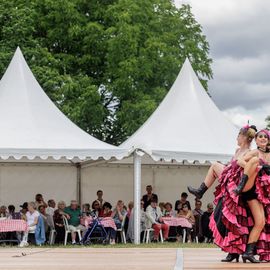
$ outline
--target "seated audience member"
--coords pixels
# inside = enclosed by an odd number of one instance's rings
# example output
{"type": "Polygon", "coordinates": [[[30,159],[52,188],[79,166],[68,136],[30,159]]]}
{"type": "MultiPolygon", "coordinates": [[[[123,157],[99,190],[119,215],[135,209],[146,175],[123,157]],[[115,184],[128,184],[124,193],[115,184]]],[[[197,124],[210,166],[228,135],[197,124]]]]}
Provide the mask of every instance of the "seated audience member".
{"type": "Polygon", "coordinates": [[[38,223],[38,219],[40,215],[38,211],[36,209],[36,204],[33,202],[29,202],[28,205],[28,210],[26,214],[26,220],[28,227],[28,231],[24,233],[22,242],[20,243],[20,247],[27,246],[28,244],[28,234],[31,233],[35,233],[36,227],[38,223]]]}
{"type": "Polygon", "coordinates": [[[36,202],[35,201],[37,209],[40,205],[44,205],[46,209],[47,205],[48,206],[46,202],[44,200],[42,194],[36,194],[35,198],[36,202]]]}
{"type": "Polygon", "coordinates": [[[165,241],[168,239],[169,227],[166,223],[165,225],[162,218],[162,213],[160,209],[157,205],[157,201],[154,199],[152,199],[149,206],[147,207],[146,212],[146,228],[153,228],[154,230],[154,242],[157,242],[159,237],[160,230],[162,230],[163,234],[163,237],[165,241]]]}
{"type": "Polygon", "coordinates": [[[164,216],[165,212],[165,202],[160,202],[158,206],[159,206],[163,216],[164,216]]]}
{"type": "Polygon", "coordinates": [[[7,216],[7,210],[6,206],[2,205],[0,208],[0,218],[6,218],[7,216]]]}
{"type": "MultiPolygon", "coordinates": [[[[19,220],[21,219],[21,215],[20,213],[16,213],[15,210],[15,206],[13,205],[9,205],[8,207],[7,218],[10,219],[14,219],[19,220]]],[[[14,232],[8,232],[5,239],[16,240],[18,240],[20,243],[22,238],[22,233],[17,231],[12,231],[14,232]]]]}
{"type": "Polygon", "coordinates": [[[205,241],[209,243],[213,241],[213,236],[212,232],[209,227],[210,217],[213,212],[213,205],[212,203],[208,203],[207,206],[207,211],[204,212],[201,218],[202,233],[205,239],[205,241]]]}
{"type": "Polygon", "coordinates": [[[54,200],[53,199],[49,199],[51,200],[48,200],[48,207],[46,209],[46,213],[51,216],[55,215],[54,214],[55,209],[56,211],[56,204],[54,200]]]}
{"type": "Polygon", "coordinates": [[[100,204],[101,209],[102,207],[105,202],[105,200],[103,198],[103,191],[102,190],[98,190],[97,193],[97,200],[100,204]]]}
{"type": "Polygon", "coordinates": [[[90,216],[91,211],[90,206],[90,204],[88,203],[86,203],[82,205],[82,212],[83,216],[90,216]]]}
{"type": "Polygon", "coordinates": [[[122,200],[118,200],[117,204],[115,208],[112,213],[111,217],[112,217],[116,225],[117,229],[120,229],[122,226],[123,219],[125,219],[127,212],[124,208],[124,202],[122,200]]]}
{"type": "MultiPolygon", "coordinates": [[[[134,241],[134,208],[133,208],[130,215],[128,227],[127,232],[127,241],[133,243],[134,241]]],[[[141,240],[143,237],[143,231],[145,231],[145,218],[144,203],[145,202],[141,201],[140,206],[141,206],[140,211],[140,226],[141,240]]]]}
{"type": "Polygon", "coordinates": [[[58,204],[58,208],[55,210],[53,218],[55,227],[56,233],[55,243],[63,243],[64,241],[65,233],[65,229],[64,225],[63,216],[70,217],[64,211],[66,207],[66,205],[64,201],[59,201],[58,204]]]}
{"type": "Polygon", "coordinates": [[[195,224],[193,228],[194,229],[194,233],[193,235],[198,237],[199,241],[201,241],[202,235],[201,220],[202,214],[203,216],[203,211],[201,210],[202,204],[202,203],[199,199],[195,199],[195,209],[192,211],[195,219],[195,224]]]}
{"type": "MultiPolygon", "coordinates": [[[[127,212],[124,207],[124,202],[122,200],[118,200],[117,204],[115,208],[112,212],[111,216],[113,219],[118,230],[122,228],[122,224],[123,220],[125,220],[127,213],[127,212]]],[[[116,234],[112,233],[114,234],[111,234],[111,244],[115,244],[116,234]]]]}
{"type": "Polygon", "coordinates": [[[197,199],[195,201],[195,207],[193,211],[192,212],[195,218],[195,216],[202,216],[204,212],[203,211],[201,208],[202,207],[202,203],[201,200],[197,199]]]}
{"type": "Polygon", "coordinates": [[[102,207],[102,211],[101,209],[100,214],[99,216],[102,217],[111,217],[112,213],[112,206],[109,202],[105,202],[102,207]]]}
{"type": "Polygon", "coordinates": [[[167,202],[165,205],[165,207],[164,216],[169,217],[175,217],[176,215],[175,210],[174,212],[173,207],[171,203],[167,202]]]}
{"type": "MultiPolygon", "coordinates": [[[[195,220],[191,210],[189,210],[188,205],[187,203],[183,203],[182,207],[182,211],[176,216],[181,217],[187,219],[187,220],[191,225],[192,227],[195,222],[195,220]]],[[[188,242],[191,242],[191,228],[184,228],[186,229],[188,242]]],[[[178,227],[178,234],[181,232],[179,231],[183,229],[178,227]]]]}
{"type": "Polygon", "coordinates": [[[155,199],[158,203],[158,196],[152,192],[152,187],[151,185],[147,185],[146,188],[146,192],[148,192],[144,195],[143,195],[142,199],[144,202],[144,211],[146,211],[146,209],[148,206],[149,205],[150,205],[152,199],[155,199]]]}
{"type": "Polygon", "coordinates": [[[191,210],[190,202],[188,201],[187,200],[188,194],[185,192],[184,191],[181,195],[181,197],[179,201],[178,199],[175,203],[175,211],[178,211],[179,209],[179,205],[182,204],[186,203],[188,205],[188,209],[191,210]]]}
{"type": "Polygon", "coordinates": [[[17,212],[15,212],[15,206],[13,205],[9,205],[8,208],[8,213],[7,215],[9,219],[21,219],[21,214],[17,212]]]}
{"type": "Polygon", "coordinates": [[[98,218],[100,211],[101,213],[102,208],[101,210],[100,202],[98,200],[94,200],[96,201],[93,201],[92,206],[92,213],[94,213],[98,218]]]}
{"type": "Polygon", "coordinates": [[[70,206],[65,208],[64,211],[67,215],[66,215],[68,222],[69,226],[69,230],[71,231],[72,244],[76,244],[76,230],[78,230],[85,231],[86,229],[84,226],[80,225],[80,221],[81,213],[80,209],[76,200],[72,200],[70,206]]]}
{"type": "Polygon", "coordinates": [[[182,214],[182,207],[183,203],[180,202],[177,206],[178,210],[176,212],[176,216],[180,214],[182,214]]]}
{"type": "Polygon", "coordinates": [[[132,209],[134,208],[134,204],[133,201],[130,201],[128,204],[127,215],[128,219],[130,217],[132,209]]]}
{"type": "Polygon", "coordinates": [[[38,208],[38,210],[40,214],[43,219],[44,227],[45,231],[45,235],[46,233],[48,236],[49,229],[48,220],[48,216],[49,216],[46,212],[46,208],[42,205],[41,204],[38,208]]]}
{"type": "Polygon", "coordinates": [[[129,222],[131,213],[134,206],[133,200],[132,202],[131,200],[128,204],[128,206],[126,210],[127,210],[127,213],[124,226],[125,233],[127,233],[129,222]]]}
{"type": "Polygon", "coordinates": [[[28,210],[28,204],[29,203],[25,202],[21,205],[19,206],[23,209],[20,210],[21,218],[21,219],[26,221],[26,214],[28,210]]]}
{"type": "MultiPolygon", "coordinates": [[[[112,206],[109,202],[105,202],[102,207],[102,209],[99,213],[99,217],[106,218],[107,218],[112,216],[112,206]]],[[[110,227],[106,227],[105,229],[108,234],[110,240],[110,244],[115,244],[116,235],[116,231],[114,229],[110,227]]]]}

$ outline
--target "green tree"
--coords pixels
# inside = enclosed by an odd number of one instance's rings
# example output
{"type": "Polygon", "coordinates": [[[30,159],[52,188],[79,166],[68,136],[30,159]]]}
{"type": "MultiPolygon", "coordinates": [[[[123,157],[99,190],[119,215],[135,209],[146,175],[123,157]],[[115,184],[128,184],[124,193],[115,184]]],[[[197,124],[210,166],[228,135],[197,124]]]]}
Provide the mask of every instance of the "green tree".
{"type": "Polygon", "coordinates": [[[212,72],[210,67],[211,61],[208,55],[209,47],[200,25],[196,21],[191,12],[190,6],[185,5],[178,10],[168,0],[151,0],[147,1],[141,0],[134,1],[130,0],[120,0],[108,9],[107,15],[110,26],[106,31],[108,36],[107,73],[106,72],[107,80],[106,89],[119,99],[119,103],[115,104],[116,120],[123,129],[123,138],[131,134],[139,128],[142,124],[150,115],[162,100],[174,81],[186,57],[188,56],[195,70],[202,80],[203,84],[207,90],[207,79],[212,78],[212,72]]]}
{"type": "Polygon", "coordinates": [[[20,46],[34,74],[45,91],[60,109],[73,121],[90,134],[111,143],[119,144],[135,131],[147,119],[164,97],[174,81],[185,58],[188,57],[207,91],[207,82],[212,76],[209,54],[209,46],[200,26],[192,14],[190,6],[185,5],[178,9],[174,6],[170,0],[115,0],[32,0],[26,1],[18,0],[0,1],[0,74],[3,74],[17,46],[20,46]]]}

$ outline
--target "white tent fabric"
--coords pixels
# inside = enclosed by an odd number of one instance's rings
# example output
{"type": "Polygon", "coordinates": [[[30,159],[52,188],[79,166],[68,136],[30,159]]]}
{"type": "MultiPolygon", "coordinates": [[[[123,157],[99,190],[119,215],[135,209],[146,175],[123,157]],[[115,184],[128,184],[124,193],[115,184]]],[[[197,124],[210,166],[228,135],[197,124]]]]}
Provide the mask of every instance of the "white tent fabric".
{"type": "Polygon", "coordinates": [[[180,162],[186,160],[190,162],[198,161],[202,163],[208,161],[217,161],[226,162],[233,156],[236,146],[237,129],[232,123],[227,120],[208,95],[202,86],[193,69],[187,58],[177,78],[172,87],[160,105],[145,123],[128,139],[120,147],[129,148],[140,149],[147,153],[156,161],[160,159],[167,161],[175,160],[180,162]]]}
{"type": "Polygon", "coordinates": [[[107,160],[113,157],[120,159],[128,155],[128,151],[105,143],[91,136],[79,128],[62,113],[47,96],[38,83],[27,64],[21,51],[18,47],[0,83],[0,158],[5,159],[12,157],[16,159],[20,159],[24,157],[31,159],[38,157],[45,159],[52,156],[55,160],[62,158],[70,159],[79,158],[80,160],[89,159],[95,159],[103,158],[107,160]]]}

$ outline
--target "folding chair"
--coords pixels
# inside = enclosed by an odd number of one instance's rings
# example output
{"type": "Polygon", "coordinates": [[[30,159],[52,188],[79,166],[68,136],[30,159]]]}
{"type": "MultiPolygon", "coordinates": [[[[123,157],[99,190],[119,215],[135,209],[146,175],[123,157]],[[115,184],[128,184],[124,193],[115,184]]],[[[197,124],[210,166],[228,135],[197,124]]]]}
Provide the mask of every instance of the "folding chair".
{"type": "MultiPolygon", "coordinates": [[[[63,218],[65,230],[65,236],[64,245],[68,244],[67,243],[67,239],[69,232],[71,235],[71,230],[69,228],[68,222],[66,217],[64,215],[63,218]]],[[[80,242],[82,238],[81,236],[81,232],[78,228],[75,232],[78,234],[79,240],[80,242]]]]}
{"type": "Polygon", "coordinates": [[[47,218],[47,222],[50,229],[49,238],[49,239],[48,243],[51,245],[53,245],[55,241],[56,232],[55,227],[54,221],[52,216],[49,215],[47,218]]]}
{"type": "Polygon", "coordinates": [[[126,238],[124,226],[125,224],[126,216],[126,214],[123,218],[121,225],[121,228],[116,230],[118,232],[120,232],[121,240],[122,243],[126,244],[126,238]]]}

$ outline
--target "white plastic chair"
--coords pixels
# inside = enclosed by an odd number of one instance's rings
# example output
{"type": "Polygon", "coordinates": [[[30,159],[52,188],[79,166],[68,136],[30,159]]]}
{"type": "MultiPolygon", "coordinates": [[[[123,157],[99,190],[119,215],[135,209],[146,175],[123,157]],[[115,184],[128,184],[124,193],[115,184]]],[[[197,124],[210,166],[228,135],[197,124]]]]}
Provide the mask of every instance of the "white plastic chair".
{"type": "Polygon", "coordinates": [[[187,232],[185,228],[183,228],[183,236],[182,240],[183,238],[183,243],[185,243],[186,239],[187,232]]]}
{"type": "MultiPolygon", "coordinates": [[[[145,229],[143,237],[143,242],[146,243],[150,243],[150,233],[155,231],[154,230],[153,228],[148,228],[146,229],[145,229]]],[[[162,244],[163,242],[163,234],[161,229],[160,231],[160,237],[162,244]]]]}
{"type": "Polygon", "coordinates": [[[123,217],[123,219],[121,223],[121,228],[116,230],[118,231],[116,232],[120,232],[121,240],[122,243],[126,244],[126,238],[124,226],[125,225],[126,215],[123,217]]]}
{"type": "Polygon", "coordinates": [[[48,241],[50,245],[53,245],[55,241],[56,232],[55,227],[54,221],[52,216],[49,215],[47,218],[48,225],[50,228],[49,241],[48,241]]]}
{"type": "MultiPolygon", "coordinates": [[[[69,232],[71,235],[71,230],[69,228],[68,222],[66,217],[64,215],[63,218],[65,230],[65,236],[64,245],[68,244],[67,243],[67,239],[69,232]]],[[[81,231],[78,229],[75,231],[74,232],[78,233],[79,240],[81,241],[81,231]]]]}

